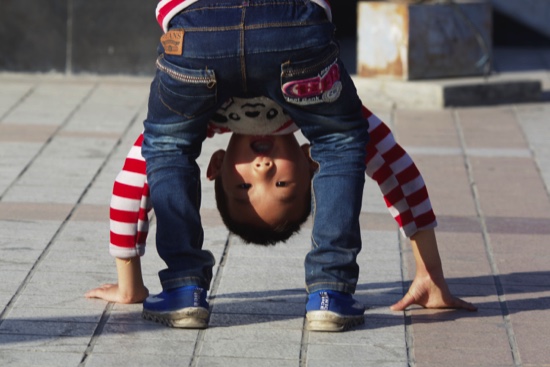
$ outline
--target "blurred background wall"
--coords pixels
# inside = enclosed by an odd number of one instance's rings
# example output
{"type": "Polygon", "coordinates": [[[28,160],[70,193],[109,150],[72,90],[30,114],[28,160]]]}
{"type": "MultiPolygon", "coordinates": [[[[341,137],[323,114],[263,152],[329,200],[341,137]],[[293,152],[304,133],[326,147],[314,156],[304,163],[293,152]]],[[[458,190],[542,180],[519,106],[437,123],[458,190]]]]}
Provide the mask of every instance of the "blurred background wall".
{"type": "MultiPolygon", "coordinates": [[[[152,75],[157,43],[162,31],[155,21],[154,10],[159,0],[0,0],[0,71],[21,72],[53,72],[71,74],[89,73],[105,74],[152,75]]],[[[521,47],[550,47],[550,0],[490,0],[493,6],[493,46],[498,47],[508,46],[521,47]]],[[[332,0],[334,19],[337,28],[337,36],[351,46],[356,36],[356,12],[357,0],[332,0]]]]}
{"type": "Polygon", "coordinates": [[[0,0],[0,70],[11,71],[116,74],[151,74],[156,56],[156,46],[162,31],[156,22],[154,12],[158,0],[0,0]]]}

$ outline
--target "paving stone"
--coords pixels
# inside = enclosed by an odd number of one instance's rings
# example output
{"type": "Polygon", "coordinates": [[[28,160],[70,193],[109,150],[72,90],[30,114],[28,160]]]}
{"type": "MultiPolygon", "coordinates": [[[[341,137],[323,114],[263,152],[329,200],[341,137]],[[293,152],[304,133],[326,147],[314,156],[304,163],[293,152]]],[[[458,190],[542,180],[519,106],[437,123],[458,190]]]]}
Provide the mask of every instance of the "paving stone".
{"type": "Polygon", "coordinates": [[[310,344],[308,347],[308,361],[318,360],[331,365],[335,362],[345,361],[348,363],[369,363],[381,361],[386,362],[401,363],[405,363],[407,360],[406,350],[401,346],[391,347],[391,346],[375,344],[359,345],[349,345],[334,343],[327,345],[322,345],[310,344]]]}
{"type": "Polygon", "coordinates": [[[483,147],[486,148],[526,148],[526,142],[521,131],[520,127],[517,123],[515,114],[513,109],[506,106],[498,108],[490,108],[484,107],[459,110],[457,113],[463,133],[466,145],[469,148],[483,147]]]}
{"type": "Polygon", "coordinates": [[[221,327],[227,327],[247,325],[250,326],[266,328],[278,329],[301,330],[303,323],[303,318],[293,315],[261,315],[239,314],[219,314],[214,312],[211,316],[210,327],[214,328],[221,327]]]}
{"type": "Polygon", "coordinates": [[[4,116],[6,114],[12,109],[23,99],[26,94],[30,92],[33,86],[33,82],[29,80],[10,80],[4,77],[0,87],[0,116],[4,116]]]}
{"type": "Polygon", "coordinates": [[[472,158],[473,174],[480,197],[481,208],[486,216],[503,216],[536,218],[541,216],[547,217],[550,212],[550,202],[538,199],[547,193],[535,166],[531,160],[522,158],[472,158]],[[499,185],[499,193],[495,193],[494,186],[496,181],[499,185]],[[513,173],[518,180],[505,179],[513,173]],[[518,191],[522,193],[521,198],[517,196],[518,191]],[[501,200],[504,196],[508,200],[501,200]]]}
{"type": "Polygon", "coordinates": [[[150,339],[143,339],[136,337],[113,338],[106,336],[98,341],[94,346],[94,354],[118,354],[122,349],[128,354],[150,355],[180,357],[185,356],[191,356],[196,342],[192,340],[186,342],[169,338],[163,340],[153,341],[150,339]]]}
{"type": "Polygon", "coordinates": [[[23,351],[17,350],[10,350],[6,351],[1,351],[0,358],[3,364],[11,366],[24,366],[57,367],[69,367],[78,366],[82,358],[82,353],[78,353],[58,352],[49,350],[41,351],[27,350],[23,351]]]}
{"type": "Polygon", "coordinates": [[[164,366],[167,367],[179,367],[183,365],[189,365],[189,364],[193,356],[183,354],[173,355],[151,354],[136,353],[132,354],[120,353],[108,353],[110,354],[93,353],[86,361],[86,366],[91,367],[95,367],[123,365],[129,365],[139,367],[164,366]]]}
{"type": "Polygon", "coordinates": [[[415,356],[417,360],[427,361],[433,365],[458,366],[506,366],[515,366],[508,348],[477,348],[466,350],[462,348],[447,348],[443,349],[426,347],[428,348],[415,348],[415,356]],[[467,352],[468,359],[464,361],[464,356],[467,352]]]}
{"type": "MultiPolygon", "coordinates": [[[[376,112],[392,127],[399,142],[412,154],[425,179],[438,219],[437,237],[445,274],[452,293],[478,305],[477,313],[410,308],[406,313],[390,311],[389,306],[401,298],[415,270],[410,243],[400,238],[396,224],[387,211],[376,184],[367,180],[361,216],[363,248],[358,260],[361,270],[355,298],[367,305],[365,324],[345,333],[318,333],[303,331],[306,298],[303,261],[311,245],[311,222],[285,244],[270,247],[249,246],[229,234],[217,213],[212,184],[203,177],[211,153],[228,145],[229,133],[206,140],[200,160],[204,192],[201,213],[205,230],[205,248],[212,251],[217,261],[214,271],[216,282],[210,293],[212,312],[210,327],[204,331],[173,329],[142,319],[142,305],[115,305],[82,297],[86,290],[117,279],[113,259],[108,252],[108,208],[112,183],[130,146],[142,130],[149,80],[129,78],[10,76],[0,75],[0,303],[0,366],[78,366],[83,359],[86,366],[124,365],[267,366],[305,365],[310,366],[379,366],[541,366],[549,360],[544,341],[548,339],[548,276],[547,272],[550,213],[549,192],[548,103],[422,111],[382,105],[376,112]],[[514,362],[510,341],[522,359],[514,362]]],[[[153,215],[146,255],[142,259],[144,281],[152,294],[161,290],[157,272],[165,267],[155,250],[156,223],[153,215]]]]}
{"type": "Polygon", "coordinates": [[[297,359],[294,360],[290,359],[274,359],[252,358],[237,358],[215,357],[204,357],[202,356],[197,358],[196,363],[197,367],[239,367],[243,366],[256,367],[292,367],[298,365],[300,361],[297,359]]]}
{"type": "MultiPolygon", "coordinates": [[[[0,334],[0,357],[15,352],[22,354],[37,352],[43,352],[56,354],[65,353],[83,354],[89,341],[89,336],[68,336],[40,335],[18,334],[0,334]]],[[[36,364],[30,364],[34,366],[36,364]]]]}
{"type": "Polygon", "coordinates": [[[238,339],[230,340],[219,340],[212,342],[205,341],[200,351],[200,356],[235,358],[241,357],[247,359],[251,358],[256,359],[260,358],[268,360],[287,359],[295,360],[299,357],[300,349],[300,338],[293,340],[289,338],[286,342],[273,343],[269,341],[264,343],[255,341],[239,341],[238,339]]]}
{"type": "MultiPolygon", "coordinates": [[[[405,361],[387,361],[383,360],[369,361],[360,360],[362,361],[347,361],[331,361],[331,366],[338,367],[362,367],[372,365],[372,366],[389,367],[407,367],[409,364],[405,361]]],[[[326,366],[326,362],[319,360],[314,360],[306,362],[308,367],[319,367],[326,366]]]]}
{"type": "Polygon", "coordinates": [[[46,337],[47,336],[62,336],[66,337],[75,336],[90,336],[95,328],[95,323],[91,322],[87,323],[64,322],[55,320],[43,320],[31,318],[19,319],[13,318],[15,319],[5,320],[0,327],[0,334],[39,335],[46,337]]]}
{"type": "Polygon", "coordinates": [[[87,83],[64,83],[61,78],[58,82],[54,81],[38,83],[33,89],[32,93],[25,99],[25,103],[17,105],[9,114],[2,118],[11,124],[22,125],[30,124],[35,125],[61,126],[70,115],[86,97],[93,88],[93,84],[87,83]]]}

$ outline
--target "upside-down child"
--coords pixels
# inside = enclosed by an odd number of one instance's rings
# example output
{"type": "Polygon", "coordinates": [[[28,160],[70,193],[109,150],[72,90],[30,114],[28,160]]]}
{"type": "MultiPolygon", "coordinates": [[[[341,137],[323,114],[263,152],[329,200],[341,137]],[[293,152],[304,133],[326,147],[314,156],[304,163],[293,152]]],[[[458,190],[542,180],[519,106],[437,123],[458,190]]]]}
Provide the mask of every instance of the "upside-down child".
{"type": "MultiPolygon", "coordinates": [[[[227,149],[216,151],[212,156],[207,171],[208,180],[215,180],[216,200],[222,218],[229,230],[247,242],[269,245],[285,240],[298,230],[310,213],[310,180],[317,167],[310,159],[307,144],[300,147],[294,135],[298,128],[282,108],[268,98],[241,99],[232,97],[215,115],[209,123],[208,134],[211,138],[216,133],[232,133],[227,149]]],[[[437,224],[424,181],[412,159],[395,140],[389,128],[367,109],[363,107],[363,113],[369,124],[370,141],[367,145],[366,175],[377,182],[390,212],[398,224],[402,234],[410,239],[416,262],[416,276],[407,294],[391,307],[395,310],[402,310],[414,303],[429,308],[460,308],[475,310],[475,306],[451,295],[444,278],[434,230],[437,224]]],[[[104,285],[88,292],[86,296],[121,303],[137,303],[146,300],[148,293],[141,276],[140,256],[144,254],[149,225],[148,215],[152,207],[147,183],[145,162],[141,154],[142,135],[140,135],[128,155],[122,169],[114,183],[110,215],[111,219],[110,252],[116,259],[118,283],[104,285]]]]}
{"type": "MultiPolygon", "coordinates": [[[[364,321],[364,307],[353,298],[359,275],[357,256],[362,246],[359,221],[365,177],[364,173],[365,147],[369,139],[368,123],[361,112],[361,102],[354,84],[339,55],[329,0],[160,0],[156,9],[157,21],[164,31],[158,48],[157,69],[150,88],[147,116],[144,122],[142,154],[146,161],[147,180],[156,219],[156,250],[166,265],[158,274],[163,291],[146,299],[143,304],[143,317],[178,327],[207,328],[210,313],[207,298],[212,279],[215,260],[211,253],[203,248],[204,233],[199,212],[201,195],[200,171],[196,161],[200,155],[209,122],[218,109],[231,97],[247,98],[265,96],[276,102],[292,117],[310,144],[310,155],[318,165],[311,181],[312,246],[305,259],[305,280],[307,292],[306,315],[308,321],[335,319],[334,330],[341,330],[364,321]]],[[[281,222],[300,220],[291,211],[286,218],[278,213],[252,218],[265,227],[281,222]]],[[[240,189],[242,194],[227,198],[237,204],[243,205],[256,189],[241,182],[234,189],[240,189]]],[[[307,159],[297,159],[293,161],[284,160],[290,171],[307,171],[307,159]]],[[[279,143],[289,144],[286,148],[295,149],[288,138],[273,138],[273,155],[278,151],[279,143]]],[[[291,193],[300,186],[291,182],[277,187],[283,192],[291,193]]],[[[266,141],[262,139],[250,142],[255,151],[262,151],[266,141]]],[[[231,160],[229,146],[223,161],[231,160]]],[[[324,325],[315,328],[310,321],[310,329],[326,330],[324,325]]],[[[283,202],[289,208],[292,200],[283,202]]]]}
{"type": "MultiPolygon", "coordinates": [[[[288,211],[298,201],[303,213],[312,215],[311,248],[305,259],[306,317],[309,330],[340,331],[364,322],[364,307],[353,298],[359,276],[357,256],[363,247],[359,222],[365,178],[366,146],[369,140],[368,121],[361,109],[362,104],[353,82],[340,57],[329,0],[160,0],[156,9],[157,21],[164,31],[158,51],[156,74],[151,84],[141,152],[146,162],[147,181],[156,218],[156,248],[166,267],[158,273],[163,292],[147,297],[143,303],[143,317],[175,327],[204,328],[208,326],[210,311],[206,296],[212,281],[215,259],[211,253],[203,248],[204,233],[199,212],[201,195],[200,171],[196,161],[200,155],[208,124],[219,108],[231,97],[247,98],[265,96],[276,102],[290,115],[310,144],[309,155],[316,165],[310,164],[306,151],[301,151],[293,135],[277,135],[272,138],[247,138],[235,133],[225,153],[221,153],[210,172],[227,196],[227,211],[230,216],[242,208],[249,223],[265,229],[302,220],[296,212],[288,211]],[[264,180],[257,183],[243,182],[244,173],[264,172],[264,180]],[[281,172],[298,177],[308,176],[312,172],[311,180],[292,181],[286,177],[269,180],[281,172]],[[266,190],[268,181],[277,187],[275,196],[258,195],[258,191],[266,190]],[[279,201],[279,210],[265,212],[269,201],[279,201]],[[245,163],[254,156],[254,163],[245,163]]],[[[422,253],[419,260],[428,258],[422,253]]]]}

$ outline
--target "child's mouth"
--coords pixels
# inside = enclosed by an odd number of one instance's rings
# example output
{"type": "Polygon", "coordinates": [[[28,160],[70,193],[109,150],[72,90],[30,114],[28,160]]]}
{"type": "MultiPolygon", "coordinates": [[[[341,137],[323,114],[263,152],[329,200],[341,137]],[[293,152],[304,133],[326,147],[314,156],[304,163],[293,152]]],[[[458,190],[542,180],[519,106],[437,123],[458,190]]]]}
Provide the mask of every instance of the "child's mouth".
{"type": "Polygon", "coordinates": [[[271,152],[273,148],[274,144],[274,140],[272,137],[266,136],[259,136],[253,138],[250,144],[250,148],[257,154],[261,155],[265,155],[271,152]]]}

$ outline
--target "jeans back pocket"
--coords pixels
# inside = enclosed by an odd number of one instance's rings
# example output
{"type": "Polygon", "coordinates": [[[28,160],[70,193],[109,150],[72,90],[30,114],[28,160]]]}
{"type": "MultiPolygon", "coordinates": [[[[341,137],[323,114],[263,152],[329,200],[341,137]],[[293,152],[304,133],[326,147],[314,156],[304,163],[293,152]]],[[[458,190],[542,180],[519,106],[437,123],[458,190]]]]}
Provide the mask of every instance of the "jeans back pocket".
{"type": "Polygon", "coordinates": [[[182,67],[169,62],[165,59],[164,55],[160,55],[157,60],[156,65],[159,72],[159,76],[158,91],[160,100],[168,109],[177,114],[189,119],[193,118],[215,107],[217,99],[217,85],[215,71],[208,69],[191,69],[182,67]]]}
{"type": "Polygon", "coordinates": [[[281,89],[284,97],[287,102],[298,105],[309,105],[323,103],[330,103],[336,101],[340,96],[342,89],[342,84],[340,76],[340,64],[338,61],[339,50],[337,44],[331,43],[317,52],[306,55],[301,59],[288,61],[281,66],[281,89]]]}

